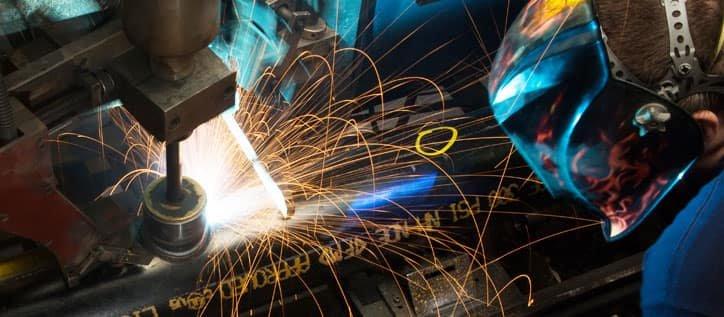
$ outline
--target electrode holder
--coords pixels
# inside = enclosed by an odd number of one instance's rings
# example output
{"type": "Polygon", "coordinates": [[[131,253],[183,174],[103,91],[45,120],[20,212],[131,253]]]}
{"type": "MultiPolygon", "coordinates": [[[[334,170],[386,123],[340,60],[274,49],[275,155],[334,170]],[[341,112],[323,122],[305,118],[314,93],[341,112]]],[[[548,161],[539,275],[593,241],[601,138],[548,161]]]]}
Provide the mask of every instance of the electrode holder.
{"type": "Polygon", "coordinates": [[[149,58],[141,49],[134,49],[122,55],[109,66],[118,87],[118,94],[125,107],[143,127],[159,141],[176,142],[187,138],[198,126],[222,113],[233,105],[236,91],[236,72],[232,71],[207,47],[192,56],[193,72],[183,79],[172,81],[154,75],[149,58]]]}

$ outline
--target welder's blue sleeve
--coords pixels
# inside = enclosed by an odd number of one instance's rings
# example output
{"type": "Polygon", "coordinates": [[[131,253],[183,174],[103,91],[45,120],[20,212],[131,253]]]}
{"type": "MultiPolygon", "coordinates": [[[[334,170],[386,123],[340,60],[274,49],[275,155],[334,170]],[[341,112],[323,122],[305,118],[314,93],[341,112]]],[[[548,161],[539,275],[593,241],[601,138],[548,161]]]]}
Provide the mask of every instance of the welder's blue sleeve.
{"type": "Polygon", "coordinates": [[[644,316],[666,317],[671,316],[724,316],[724,172],[721,172],[716,178],[700,190],[697,196],[677,216],[674,221],[663,233],[658,240],[646,253],[643,264],[643,282],[641,292],[641,304],[644,316]]]}

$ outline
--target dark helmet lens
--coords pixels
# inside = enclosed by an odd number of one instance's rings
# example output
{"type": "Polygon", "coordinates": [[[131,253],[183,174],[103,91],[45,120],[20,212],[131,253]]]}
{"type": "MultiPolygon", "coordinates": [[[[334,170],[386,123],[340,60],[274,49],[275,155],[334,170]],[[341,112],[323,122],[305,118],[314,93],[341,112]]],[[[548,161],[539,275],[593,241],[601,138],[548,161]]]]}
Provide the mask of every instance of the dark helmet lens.
{"type": "Polygon", "coordinates": [[[656,205],[691,165],[700,148],[699,130],[692,119],[680,109],[646,90],[611,79],[606,51],[599,26],[589,1],[539,0],[530,2],[510,28],[498,52],[489,81],[491,105],[496,118],[526,160],[553,195],[565,195],[584,202],[604,220],[605,235],[609,239],[620,237],[638,224],[656,205]],[[663,131],[658,129],[644,135],[634,121],[637,111],[648,103],[657,103],[671,115],[663,131]]]}

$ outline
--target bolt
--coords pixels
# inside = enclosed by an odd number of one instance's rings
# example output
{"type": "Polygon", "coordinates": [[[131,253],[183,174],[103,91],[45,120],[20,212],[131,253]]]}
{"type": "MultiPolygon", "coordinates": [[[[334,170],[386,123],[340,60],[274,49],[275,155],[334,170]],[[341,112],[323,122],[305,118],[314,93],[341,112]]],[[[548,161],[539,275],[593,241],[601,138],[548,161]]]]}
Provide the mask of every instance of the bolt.
{"type": "Polygon", "coordinates": [[[666,127],[665,123],[671,119],[671,114],[665,106],[657,103],[650,103],[639,108],[636,113],[634,119],[634,125],[640,128],[639,135],[644,136],[652,131],[666,132],[666,127]]]}
{"type": "Polygon", "coordinates": [[[684,63],[679,66],[679,73],[683,75],[688,75],[692,69],[692,68],[691,64],[687,63],[684,63]]]}
{"type": "Polygon", "coordinates": [[[177,116],[172,119],[169,125],[169,129],[173,131],[174,130],[178,129],[178,128],[180,125],[180,121],[181,121],[180,117],[177,116]]]}

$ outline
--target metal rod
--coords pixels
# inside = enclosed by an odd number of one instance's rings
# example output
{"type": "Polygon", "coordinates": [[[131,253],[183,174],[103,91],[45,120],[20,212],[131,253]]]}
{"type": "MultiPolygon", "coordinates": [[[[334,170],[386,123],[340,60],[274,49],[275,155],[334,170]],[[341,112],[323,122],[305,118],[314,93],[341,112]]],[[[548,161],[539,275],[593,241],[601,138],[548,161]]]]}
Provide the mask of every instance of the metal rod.
{"type": "Polygon", "coordinates": [[[171,203],[177,203],[183,200],[182,181],[180,157],[180,142],[172,142],[166,144],[166,169],[167,173],[166,186],[166,200],[171,203]]]}

